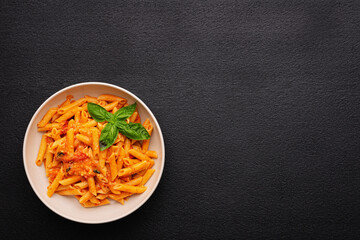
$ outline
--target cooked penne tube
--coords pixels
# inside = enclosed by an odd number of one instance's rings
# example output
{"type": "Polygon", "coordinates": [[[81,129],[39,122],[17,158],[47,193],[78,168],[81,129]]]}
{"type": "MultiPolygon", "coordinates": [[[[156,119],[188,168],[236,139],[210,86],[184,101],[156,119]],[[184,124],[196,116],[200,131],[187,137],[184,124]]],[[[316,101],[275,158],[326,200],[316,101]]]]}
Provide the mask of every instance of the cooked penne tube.
{"type": "Polygon", "coordinates": [[[129,151],[131,147],[131,142],[127,137],[125,140],[124,147],[125,153],[125,157],[129,157],[129,151]]]}
{"type": "Polygon", "coordinates": [[[86,123],[88,121],[88,117],[89,117],[87,112],[85,110],[81,110],[80,113],[80,123],[86,123]]]}
{"type": "Polygon", "coordinates": [[[62,179],[64,175],[62,168],[61,168],[57,175],[50,186],[49,187],[47,193],[48,197],[51,197],[52,196],[59,185],[60,184],[59,181],[62,180],[62,179]]]}
{"type": "Polygon", "coordinates": [[[71,118],[75,115],[75,113],[82,110],[82,108],[78,107],[74,107],[72,108],[64,114],[54,121],[57,122],[62,122],[71,118]]]}
{"type": "Polygon", "coordinates": [[[97,104],[98,102],[97,98],[95,97],[93,97],[85,95],[85,98],[87,102],[89,102],[97,104]]]}
{"type": "Polygon", "coordinates": [[[116,113],[118,109],[117,106],[113,108],[111,112],[112,114],[116,113]]]}
{"type": "Polygon", "coordinates": [[[60,114],[64,114],[73,109],[74,108],[75,108],[85,103],[86,101],[85,97],[80,99],[74,102],[69,104],[69,105],[64,106],[58,109],[58,113],[60,114]]]}
{"type": "Polygon", "coordinates": [[[114,101],[116,102],[113,102],[104,106],[104,108],[108,111],[110,111],[118,105],[118,101],[114,101]]]}
{"type": "Polygon", "coordinates": [[[89,201],[82,204],[85,208],[94,207],[105,205],[110,203],[111,202],[107,199],[103,199],[99,204],[96,204],[89,201]]]}
{"type": "Polygon", "coordinates": [[[74,187],[76,187],[82,189],[87,188],[89,186],[88,183],[89,182],[83,181],[82,182],[75,184],[74,183],[74,187]]]}
{"type": "Polygon", "coordinates": [[[106,150],[100,151],[99,156],[99,160],[100,168],[104,168],[105,164],[106,157],[107,155],[108,149],[104,149],[106,150]]]}
{"type": "Polygon", "coordinates": [[[42,128],[38,128],[38,130],[39,132],[52,130],[54,128],[61,128],[61,124],[59,123],[49,123],[47,124],[43,127],[42,128]]]}
{"type": "Polygon", "coordinates": [[[88,180],[89,190],[92,194],[96,196],[97,194],[96,189],[95,182],[93,177],[89,177],[88,180]]]}
{"type": "Polygon", "coordinates": [[[79,123],[80,121],[80,111],[77,111],[74,116],[74,119],[76,123],[79,123]]]}
{"type": "Polygon", "coordinates": [[[110,190],[112,194],[117,194],[117,195],[122,193],[118,190],[115,190],[111,184],[109,187],[109,191],[110,190]]]}
{"type": "MultiPolygon", "coordinates": [[[[70,104],[70,100],[72,97],[71,95],[66,97],[68,98],[59,106],[57,107],[60,108],[66,106],[70,104]]],[[[51,121],[52,122],[53,122],[58,118],[62,115],[61,114],[60,115],[57,111],[52,118],[51,121]]]]}
{"type": "MultiPolygon", "coordinates": [[[[151,136],[153,130],[153,126],[151,124],[149,119],[146,119],[144,123],[143,124],[144,128],[148,131],[149,135],[151,136]]],[[[142,147],[142,151],[145,152],[147,151],[149,146],[150,140],[151,139],[145,139],[144,141],[143,139],[142,147]]]]}
{"type": "Polygon", "coordinates": [[[97,199],[97,197],[93,196],[89,199],[90,202],[96,204],[100,204],[100,200],[97,199]]]}
{"type": "Polygon", "coordinates": [[[49,123],[49,122],[55,114],[57,112],[57,108],[50,108],[47,113],[46,113],[42,119],[37,125],[37,126],[41,128],[44,127],[45,127],[45,125],[49,123]]]}
{"type": "Polygon", "coordinates": [[[74,153],[74,128],[73,130],[72,128],[67,131],[66,140],[66,148],[67,152],[71,157],[74,153]]]}
{"type": "Polygon", "coordinates": [[[143,177],[139,177],[135,178],[129,181],[124,183],[125,185],[129,185],[134,186],[139,185],[142,181],[143,177]]]}
{"type": "Polygon", "coordinates": [[[61,130],[57,129],[58,128],[55,128],[51,129],[51,136],[55,141],[61,138],[61,130]]]}
{"type": "Polygon", "coordinates": [[[80,134],[84,135],[88,137],[91,137],[91,132],[89,128],[79,128],[78,130],[80,134]]]}
{"type": "Polygon", "coordinates": [[[92,121],[89,121],[85,123],[84,122],[81,126],[82,128],[86,128],[95,127],[97,124],[98,123],[94,120],[90,120],[92,121]]]}
{"type": "Polygon", "coordinates": [[[89,190],[88,192],[87,192],[83,195],[82,196],[79,200],[79,202],[83,204],[84,203],[88,201],[93,195],[89,190]]]}
{"type": "Polygon", "coordinates": [[[142,160],[143,161],[147,161],[151,159],[146,155],[134,149],[131,149],[128,151],[129,153],[130,154],[138,159],[142,160]]]}
{"type": "Polygon", "coordinates": [[[95,197],[98,199],[102,200],[108,197],[109,194],[99,194],[95,197]]]}
{"type": "Polygon", "coordinates": [[[108,197],[114,200],[124,199],[125,198],[130,196],[134,194],[135,193],[123,192],[120,194],[111,194],[107,195],[110,196],[108,197]]]}
{"type": "Polygon", "coordinates": [[[41,141],[40,146],[36,160],[36,165],[40,166],[41,165],[44,158],[45,153],[47,148],[47,144],[46,140],[47,136],[43,135],[41,141]]]}
{"type": "Polygon", "coordinates": [[[116,154],[112,153],[109,158],[110,172],[111,176],[111,180],[114,181],[117,176],[117,165],[115,159],[115,155],[116,154]]]}
{"type": "Polygon", "coordinates": [[[124,166],[128,167],[137,163],[141,162],[140,160],[127,158],[123,158],[123,160],[124,166]]]}
{"type": "Polygon", "coordinates": [[[130,117],[130,119],[129,117],[130,122],[135,122],[136,119],[138,115],[139,114],[135,111],[130,117]]]}
{"type": "Polygon", "coordinates": [[[92,146],[93,152],[95,159],[98,159],[99,155],[99,137],[100,133],[98,129],[96,128],[91,128],[92,138],[92,146]]]}
{"type": "Polygon", "coordinates": [[[158,157],[157,152],[155,151],[146,151],[146,153],[145,153],[148,157],[157,159],[158,157]]]}
{"type": "Polygon", "coordinates": [[[147,168],[149,166],[149,162],[145,161],[141,161],[143,162],[138,163],[126,168],[121,169],[118,174],[119,177],[125,177],[134,174],[143,169],[147,168]]]}
{"type": "Polygon", "coordinates": [[[131,186],[122,184],[118,184],[114,186],[115,191],[116,190],[119,190],[125,192],[136,193],[140,193],[144,192],[147,188],[144,186],[137,187],[135,186],[131,186]]]}
{"type": "Polygon", "coordinates": [[[50,168],[52,164],[53,154],[51,152],[49,147],[47,147],[45,159],[46,159],[45,163],[46,175],[48,178],[49,174],[49,168],[50,168]]]}
{"type": "Polygon", "coordinates": [[[66,137],[62,137],[64,138],[61,138],[55,141],[49,145],[50,149],[56,149],[62,145],[66,142],[66,137]]]}
{"type": "Polygon", "coordinates": [[[62,185],[68,185],[81,181],[81,178],[83,177],[79,176],[71,176],[71,177],[61,180],[60,183],[62,185]]]}
{"type": "Polygon", "coordinates": [[[65,185],[67,186],[61,185],[59,185],[56,189],[56,191],[55,192],[67,190],[69,190],[74,189],[69,185],[65,185]]]}
{"type": "Polygon", "coordinates": [[[155,171],[154,169],[148,169],[144,175],[140,184],[141,185],[145,185],[147,181],[148,181],[155,171]]]}
{"type": "Polygon", "coordinates": [[[149,159],[149,163],[148,168],[152,168],[155,162],[153,162],[155,161],[151,159],[150,161],[149,159]]]}
{"type": "Polygon", "coordinates": [[[76,140],[77,139],[82,142],[89,146],[93,145],[92,144],[92,139],[89,137],[85,135],[79,134],[77,134],[76,136],[76,140]]]}
{"type": "Polygon", "coordinates": [[[71,195],[83,195],[83,192],[79,189],[70,189],[68,190],[58,191],[56,192],[57,194],[66,196],[71,195]]]}
{"type": "Polygon", "coordinates": [[[116,96],[108,94],[102,94],[104,95],[100,95],[97,99],[100,101],[105,101],[114,102],[116,101],[120,103],[121,104],[126,104],[127,102],[128,101],[124,98],[123,98],[116,96]]]}

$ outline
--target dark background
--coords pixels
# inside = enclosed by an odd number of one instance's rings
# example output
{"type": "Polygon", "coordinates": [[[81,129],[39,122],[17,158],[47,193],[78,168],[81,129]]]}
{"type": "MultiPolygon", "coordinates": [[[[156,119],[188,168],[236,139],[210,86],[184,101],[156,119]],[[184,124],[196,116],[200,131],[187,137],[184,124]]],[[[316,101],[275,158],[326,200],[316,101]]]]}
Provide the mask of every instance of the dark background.
{"type": "Polygon", "coordinates": [[[1,1],[1,76],[1,154],[1,214],[0,231],[2,239],[64,239],[75,236],[87,239],[92,236],[102,239],[205,239],[352,239],[359,237],[360,196],[359,192],[360,70],[360,5],[356,3],[328,1],[313,1],[293,3],[286,1],[212,1],[208,2],[162,1],[83,1],[1,1]],[[136,94],[150,107],[162,127],[166,146],[166,162],[163,177],[153,196],[137,211],[125,218],[108,224],[89,225],[72,222],[53,213],[38,199],[31,188],[24,171],[22,156],[22,145],[26,127],[35,111],[50,95],[67,86],[85,81],[99,81],[115,84],[136,94]]]}

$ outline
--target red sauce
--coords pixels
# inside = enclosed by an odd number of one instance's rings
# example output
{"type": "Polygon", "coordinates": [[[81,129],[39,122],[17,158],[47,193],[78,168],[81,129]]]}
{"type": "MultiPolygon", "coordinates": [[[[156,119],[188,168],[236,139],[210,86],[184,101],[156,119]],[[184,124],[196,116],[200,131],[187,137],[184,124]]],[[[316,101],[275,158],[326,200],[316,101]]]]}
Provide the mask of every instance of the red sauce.
{"type": "Polygon", "coordinates": [[[64,167],[66,170],[68,174],[73,175],[83,176],[86,177],[95,176],[95,174],[93,171],[93,169],[97,169],[97,165],[92,161],[88,158],[87,159],[79,161],[73,162],[64,163],[64,167]]]}
{"type": "Polygon", "coordinates": [[[97,167],[96,163],[89,158],[84,152],[83,154],[83,150],[85,147],[85,145],[79,145],[72,156],[70,156],[67,154],[59,158],[63,163],[63,165],[65,172],[66,173],[70,175],[75,175],[87,177],[93,176],[96,174],[92,171],[97,168],[97,167]]]}
{"type": "Polygon", "coordinates": [[[49,144],[53,142],[53,139],[49,137],[46,137],[45,139],[47,144],[49,144]]]}
{"type": "Polygon", "coordinates": [[[61,135],[63,135],[67,133],[68,129],[68,121],[65,121],[65,124],[62,126],[61,131],[61,135]]]}

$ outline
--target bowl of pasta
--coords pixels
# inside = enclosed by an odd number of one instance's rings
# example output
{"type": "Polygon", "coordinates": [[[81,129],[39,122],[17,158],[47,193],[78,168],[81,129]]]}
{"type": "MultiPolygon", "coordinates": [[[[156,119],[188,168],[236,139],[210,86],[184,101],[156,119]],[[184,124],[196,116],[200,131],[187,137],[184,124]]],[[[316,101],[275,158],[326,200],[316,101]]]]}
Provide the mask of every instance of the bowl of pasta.
{"type": "Polygon", "coordinates": [[[84,223],[105,223],[122,218],[132,213],[145,203],[154,192],[161,178],[165,161],[165,149],[163,137],[159,124],[150,110],[137,96],[122,88],[111,84],[96,82],[88,82],[69,86],[57,92],[47,99],[37,110],[30,121],[25,134],[23,149],[23,158],[25,170],[31,186],[38,197],[46,206],[59,215],[73,221],[84,223]]]}

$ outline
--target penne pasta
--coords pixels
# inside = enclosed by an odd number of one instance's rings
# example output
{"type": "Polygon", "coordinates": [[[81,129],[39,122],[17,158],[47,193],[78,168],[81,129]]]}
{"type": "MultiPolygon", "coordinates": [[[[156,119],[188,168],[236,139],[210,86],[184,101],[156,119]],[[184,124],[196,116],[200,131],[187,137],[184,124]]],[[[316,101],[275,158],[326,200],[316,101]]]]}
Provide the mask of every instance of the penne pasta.
{"type": "Polygon", "coordinates": [[[62,180],[64,175],[62,168],[61,168],[57,175],[56,176],[56,177],[52,183],[49,187],[47,193],[47,194],[50,198],[52,196],[59,185],[60,180],[62,180]]]}
{"type": "Polygon", "coordinates": [[[39,128],[45,127],[45,125],[49,123],[49,122],[55,114],[57,112],[57,108],[50,108],[47,113],[46,113],[42,119],[37,125],[39,128]]]}
{"type": "Polygon", "coordinates": [[[98,124],[97,123],[95,120],[91,120],[87,122],[82,124],[81,127],[86,128],[94,127],[98,124]]]}
{"type": "Polygon", "coordinates": [[[60,108],[59,108],[57,112],[62,115],[83,104],[86,102],[86,98],[82,98],[74,102],[60,108]]]}
{"type": "Polygon", "coordinates": [[[74,153],[74,131],[72,128],[68,130],[66,137],[66,144],[67,152],[71,157],[74,153]]]}
{"type": "Polygon", "coordinates": [[[83,192],[79,189],[68,189],[70,190],[57,191],[56,193],[60,195],[66,196],[73,195],[83,195],[83,192]]]}
{"type": "Polygon", "coordinates": [[[62,185],[68,185],[81,181],[81,178],[83,177],[79,176],[71,176],[71,177],[61,180],[60,183],[62,185]]]}
{"type": "Polygon", "coordinates": [[[91,192],[89,191],[88,191],[83,195],[82,196],[79,200],[79,202],[83,204],[84,203],[86,202],[93,196],[91,192]]]}
{"type": "Polygon", "coordinates": [[[97,98],[95,97],[93,97],[85,95],[85,98],[87,102],[89,102],[97,104],[98,102],[97,98]]]}
{"type": "Polygon", "coordinates": [[[106,101],[113,102],[117,101],[118,103],[123,105],[127,103],[127,100],[124,98],[123,98],[116,96],[108,94],[102,94],[104,95],[100,95],[97,99],[100,101],[106,101]]]}
{"type": "Polygon", "coordinates": [[[73,117],[75,114],[77,112],[83,108],[77,107],[73,107],[75,108],[72,108],[69,110],[64,114],[55,120],[55,122],[59,122],[58,123],[69,119],[73,117]]]}
{"type": "Polygon", "coordinates": [[[131,149],[128,151],[129,153],[130,154],[138,159],[142,160],[143,161],[147,161],[151,159],[146,155],[142,153],[135,149],[131,149]]]}
{"type": "Polygon", "coordinates": [[[115,159],[115,155],[113,152],[109,158],[110,171],[111,175],[111,181],[114,181],[117,176],[117,165],[115,159]]]}
{"type": "Polygon", "coordinates": [[[74,187],[80,188],[81,189],[88,188],[89,185],[88,184],[86,181],[82,181],[82,182],[75,184],[74,183],[74,187]]]}
{"type": "Polygon", "coordinates": [[[80,114],[80,123],[86,123],[87,122],[89,117],[87,112],[85,110],[81,110],[79,116],[80,114]]]}
{"type": "Polygon", "coordinates": [[[141,161],[143,162],[138,163],[126,168],[121,169],[118,174],[119,177],[125,177],[136,173],[140,171],[149,166],[149,163],[146,161],[141,161]]]}
{"type": "Polygon", "coordinates": [[[110,111],[118,105],[118,101],[114,101],[116,102],[113,102],[104,106],[104,108],[108,111],[110,111]]]}
{"type": "Polygon", "coordinates": [[[47,144],[46,140],[47,136],[43,135],[41,141],[39,150],[36,160],[36,165],[40,166],[41,165],[44,158],[45,153],[47,148],[47,144]]]}
{"type": "Polygon", "coordinates": [[[146,151],[145,155],[149,156],[148,157],[157,159],[158,157],[158,156],[156,151],[146,151]]]}
{"type": "Polygon", "coordinates": [[[97,194],[96,189],[95,182],[93,177],[89,177],[88,180],[89,190],[92,194],[96,196],[97,194]]]}
{"type": "Polygon", "coordinates": [[[91,207],[95,207],[105,205],[110,203],[108,199],[105,199],[101,200],[99,204],[96,204],[88,201],[88,202],[83,203],[83,206],[86,208],[91,207]]]}
{"type": "Polygon", "coordinates": [[[39,132],[52,130],[54,128],[61,128],[61,124],[59,123],[50,123],[46,124],[44,127],[38,128],[38,130],[39,132]]]}
{"type": "Polygon", "coordinates": [[[45,156],[46,161],[45,162],[46,175],[48,178],[49,174],[49,168],[50,168],[52,164],[53,154],[51,152],[49,147],[47,147],[46,154],[46,158],[45,156]]]}
{"type": "Polygon", "coordinates": [[[124,183],[126,185],[134,186],[139,185],[142,181],[143,177],[138,177],[136,178],[135,178],[129,181],[124,183]]]}
{"type": "Polygon", "coordinates": [[[91,138],[85,135],[79,134],[77,134],[76,136],[76,140],[77,139],[82,142],[89,146],[92,146],[92,142],[93,143],[91,138]]]}
{"type": "Polygon", "coordinates": [[[144,175],[140,184],[141,185],[145,185],[147,181],[148,181],[155,171],[154,169],[148,169],[144,175]]]}
{"type": "MultiPolygon", "coordinates": [[[[86,96],[77,100],[70,100],[73,98],[70,94],[63,103],[48,110],[38,124],[38,132],[43,132],[35,164],[40,166],[44,160],[45,174],[49,181],[47,192],[48,197],[52,197],[54,193],[63,196],[74,196],[83,207],[94,207],[109,204],[111,199],[123,205],[125,200],[132,195],[142,193],[148,189],[144,186],[156,170],[152,168],[158,155],[156,151],[149,150],[149,140],[136,140],[128,138],[126,132],[112,130],[106,134],[111,134],[113,144],[100,152],[100,135],[109,122],[101,120],[104,115],[110,120],[109,116],[104,113],[100,113],[99,117],[95,117],[93,110],[88,111],[87,107],[96,104],[104,107],[106,111],[114,114],[123,107],[129,106],[126,99],[108,94],[103,94],[98,97],[86,96]]],[[[128,113],[128,118],[123,123],[140,123],[141,119],[137,109],[132,108],[133,113],[128,113]]],[[[151,136],[153,128],[148,118],[142,125],[151,136]]],[[[105,132],[110,130],[106,128],[105,132]]]]}
{"type": "Polygon", "coordinates": [[[139,187],[127,185],[122,184],[118,184],[114,186],[115,191],[116,190],[119,190],[124,192],[137,193],[141,193],[145,191],[146,189],[146,187],[145,186],[141,186],[139,187]]]}
{"type": "Polygon", "coordinates": [[[95,159],[98,159],[99,153],[99,148],[100,150],[99,143],[99,137],[100,133],[98,129],[94,128],[91,128],[92,138],[92,147],[95,159]]]}

